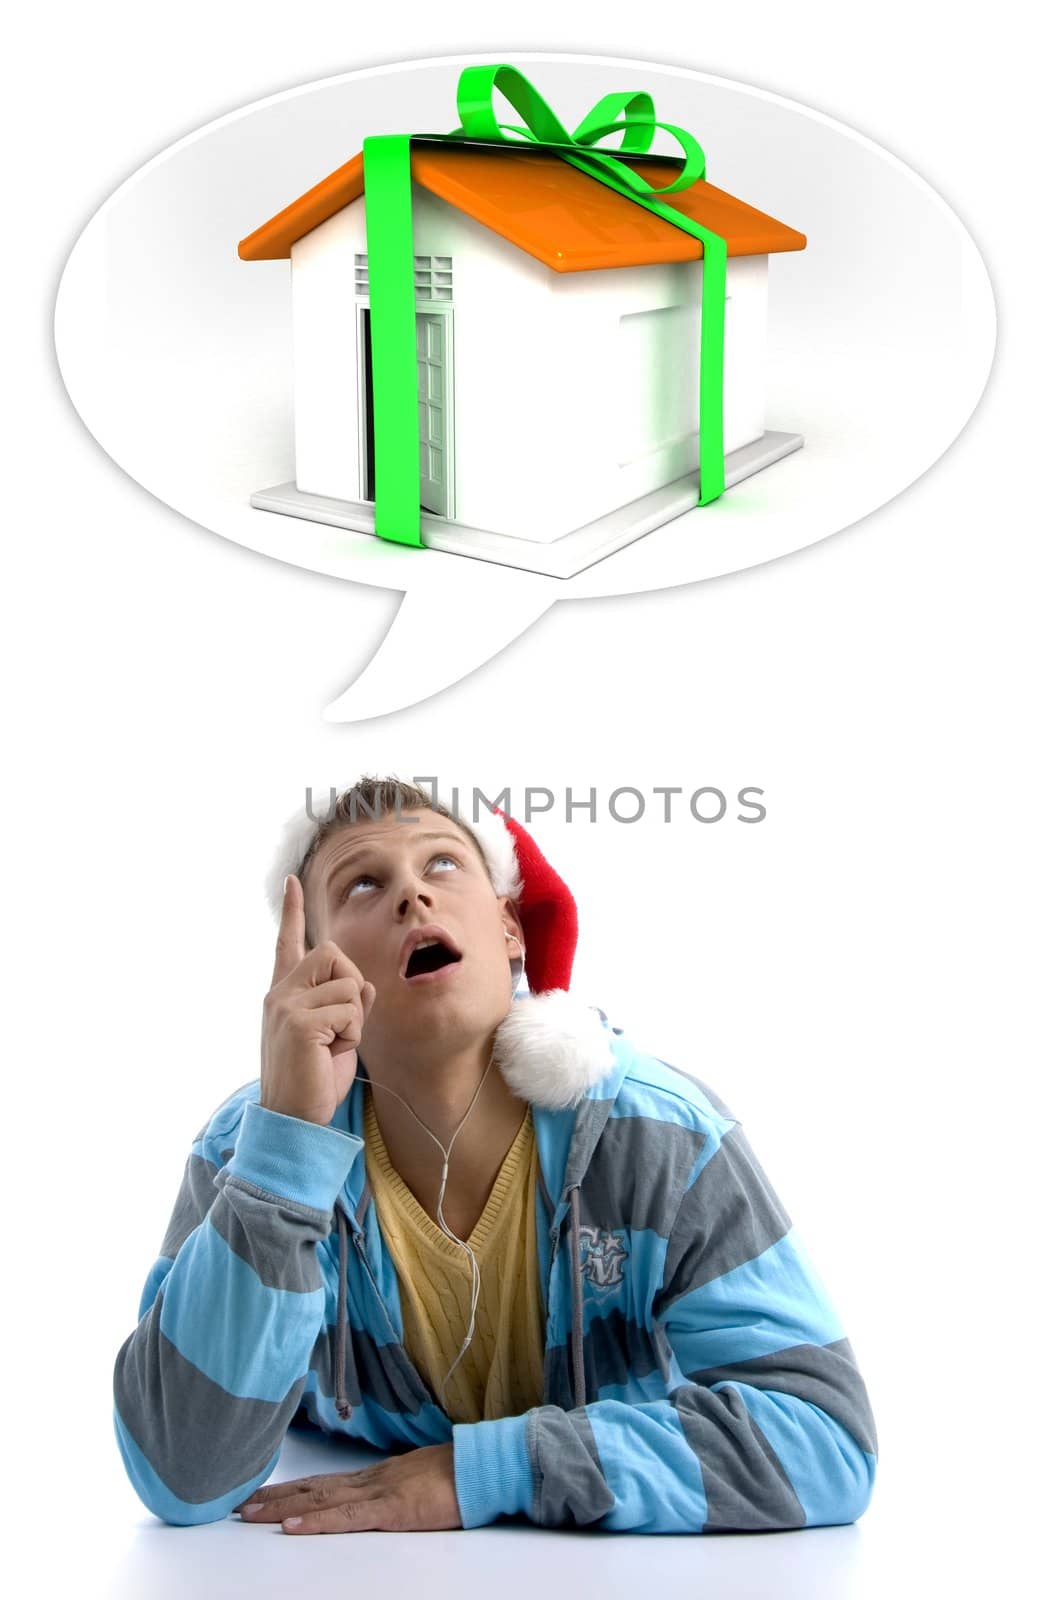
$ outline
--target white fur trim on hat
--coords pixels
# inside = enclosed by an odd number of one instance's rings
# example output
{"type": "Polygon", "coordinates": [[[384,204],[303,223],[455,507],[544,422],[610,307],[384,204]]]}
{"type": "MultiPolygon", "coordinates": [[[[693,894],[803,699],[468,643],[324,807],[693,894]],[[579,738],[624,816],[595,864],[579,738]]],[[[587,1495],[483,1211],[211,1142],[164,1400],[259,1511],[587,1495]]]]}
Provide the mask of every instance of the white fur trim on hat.
{"type": "MultiPolygon", "coordinates": [[[[305,805],[291,815],[285,824],[265,880],[266,897],[274,917],[279,922],[282,908],[284,879],[290,873],[297,873],[322,823],[328,816],[343,791],[312,790],[310,806],[305,805]]],[[[485,857],[496,896],[519,899],[523,886],[513,839],[502,815],[478,806],[476,820],[465,814],[461,806],[456,814],[444,795],[449,792],[437,788],[442,808],[470,829],[476,837],[485,857]]],[[[388,775],[412,784],[413,780],[394,774],[388,775]]]]}
{"type": "Polygon", "coordinates": [[[502,814],[479,809],[476,821],[459,811],[457,818],[475,834],[485,855],[496,896],[519,899],[523,886],[513,837],[502,814]]]}
{"type": "Polygon", "coordinates": [[[495,1060],[504,1079],[515,1096],[554,1111],[575,1105],[592,1085],[610,1073],[615,1063],[610,1041],[611,1034],[596,1007],[580,1003],[567,991],[558,989],[516,1000],[495,1033],[495,1060]]]}

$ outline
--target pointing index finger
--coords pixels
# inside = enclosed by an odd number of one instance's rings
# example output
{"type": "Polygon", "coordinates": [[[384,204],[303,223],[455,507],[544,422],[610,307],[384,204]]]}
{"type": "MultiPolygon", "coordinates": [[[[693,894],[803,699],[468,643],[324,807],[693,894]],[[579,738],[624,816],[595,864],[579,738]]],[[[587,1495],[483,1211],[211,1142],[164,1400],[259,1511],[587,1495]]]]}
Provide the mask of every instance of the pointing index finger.
{"type": "Polygon", "coordinates": [[[287,976],[306,954],[306,938],[305,909],[302,885],[297,876],[289,873],[285,879],[282,907],[271,987],[275,986],[287,976]]]}

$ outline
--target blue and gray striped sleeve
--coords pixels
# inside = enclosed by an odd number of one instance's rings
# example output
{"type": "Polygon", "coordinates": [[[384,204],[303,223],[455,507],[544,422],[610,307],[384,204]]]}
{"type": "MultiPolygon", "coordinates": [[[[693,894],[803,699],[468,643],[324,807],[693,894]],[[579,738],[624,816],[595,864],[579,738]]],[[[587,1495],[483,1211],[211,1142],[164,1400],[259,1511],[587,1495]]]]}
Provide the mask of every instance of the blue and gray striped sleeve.
{"type": "Polygon", "coordinates": [[[570,1410],[544,1405],[524,1415],[454,1429],[456,1477],[465,1527],[517,1511],[546,1526],[598,1526],[609,1530],[660,1533],[777,1530],[853,1522],[868,1505],[876,1467],[876,1437],[866,1389],[825,1290],[737,1122],[723,1120],[705,1136],[667,1235],[646,1241],[662,1260],[652,1316],[668,1373],[666,1397],[636,1403],[607,1397],[570,1410]]]}
{"type": "Polygon", "coordinates": [[[269,1111],[239,1092],[216,1113],[194,1143],[163,1244],[142,1291],[138,1324],[118,1352],[113,1375],[115,1432],[127,1473],[144,1506],[166,1522],[187,1525],[223,1519],[269,1477],[279,1459],[282,1441],[301,1399],[312,1351],[324,1318],[325,1297],[316,1246],[330,1231],[333,1207],[360,1143],[341,1131],[269,1111]]]}

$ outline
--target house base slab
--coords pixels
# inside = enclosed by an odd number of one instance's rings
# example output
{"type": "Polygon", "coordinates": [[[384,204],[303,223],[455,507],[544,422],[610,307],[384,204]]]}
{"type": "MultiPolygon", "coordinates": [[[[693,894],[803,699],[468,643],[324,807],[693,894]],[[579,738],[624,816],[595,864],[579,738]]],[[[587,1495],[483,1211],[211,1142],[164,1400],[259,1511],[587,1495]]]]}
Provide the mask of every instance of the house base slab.
{"type": "MultiPolygon", "coordinates": [[[[571,577],[698,505],[699,474],[694,472],[546,544],[455,523],[422,510],[420,535],[424,547],[560,578],[571,577]]],[[[265,489],[251,495],[252,507],[330,525],[374,538],[375,507],[372,502],[340,500],[299,491],[294,482],[265,489]]],[[[767,431],[758,439],[724,457],[726,490],[803,446],[801,434],[767,431]]]]}

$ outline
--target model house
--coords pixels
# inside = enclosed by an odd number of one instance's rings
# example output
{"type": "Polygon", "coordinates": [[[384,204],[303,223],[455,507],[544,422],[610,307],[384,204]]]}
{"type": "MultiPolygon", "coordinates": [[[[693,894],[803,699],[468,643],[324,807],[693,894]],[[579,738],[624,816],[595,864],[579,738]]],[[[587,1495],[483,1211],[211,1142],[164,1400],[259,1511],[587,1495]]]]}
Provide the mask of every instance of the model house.
{"type": "MultiPolygon", "coordinates": [[[[566,578],[698,504],[698,392],[703,245],[696,238],[548,152],[438,144],[411,148],[421,451],[421,540],[428,547],[566,578]]],[[[374,536],[372,262],[368,255],[361,153],[241,241],[238,254],[248,262],[291,259],[296,480],[251,495],[260,509],[324,522],[374,536]]],[[[804,235],[700,180],[668,202],[727,241],[723,403],[726,487],[802,445],[800,434],[765,432],[768,265],[771,253],[803,249],[804,235]]],[[[670,181],[676,169],[658,157],[638,157],[629,163],[655,185],[670,181]]]]}

